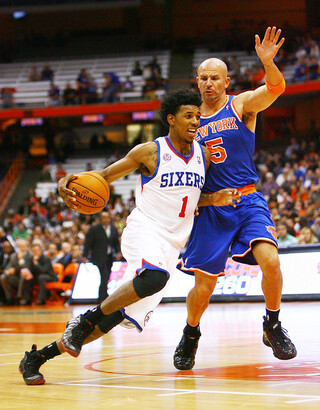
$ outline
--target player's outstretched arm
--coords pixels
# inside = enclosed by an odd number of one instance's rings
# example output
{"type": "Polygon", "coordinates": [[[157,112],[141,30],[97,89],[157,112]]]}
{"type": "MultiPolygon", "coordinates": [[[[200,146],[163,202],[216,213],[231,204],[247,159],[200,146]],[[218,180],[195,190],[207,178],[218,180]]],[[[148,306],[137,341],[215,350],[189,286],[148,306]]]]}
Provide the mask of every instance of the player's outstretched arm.
{"type": "Polygon", "coordinates": [[[266,84],[253,91],[244,92],[235,97],[234,102],[237,110],[242,114],[252,115],[264,110],[270,106],[285,90],[285,82],[282,74],[274,62],[274,59],[285,40],[283,37],[279,40],[281,34],[281,30],[274,27],[268,27],[261,43],[259,35],[255,35],[255,47],[257,54],[261,61],[264,67],[266,75],[265,78],[266,84]]]}
{"type": "Polygon", "coordinates": [[[157,145],[153,142],[146,143],[140,144],[131,149],[125,157],[108,166],[108,167],[101,171],[97,171],[107,182],[109,184],[118,179],[125,176],[138,169],[145,174],[152,174],[156,168],[157,160],[157,145]]]}
{"type": "Polygon", "coordinates": [[[202,193],[198,203],[198,207],[205,206],[226,206],[230,205],[236,208],[236,203],[240,202],[241,193],[237,189],[233,188],[226,188],[210,194],[202,193]]]}
{"type": "MultiPolygon", "coordinates": [[[[102,171],[92,171],[101,175],[107,182],[109,184],[118,179],[125,176],[138,169],[147,174],[150,172],[150,176],[154,172],[157,162],[157,145],[153,141],[148,143],[140,144],[135,147],[123,158],[110,165],[102,171]],[[153,164],[155,165],[153,169],[153,164]]],[[[77,210],[76,201],[76,193],[68,188],[68,183],[77,178],[77,175],[69,174],[58,181],[58,191],[60,196],[68,207],[73,210],[77,210]]]]}

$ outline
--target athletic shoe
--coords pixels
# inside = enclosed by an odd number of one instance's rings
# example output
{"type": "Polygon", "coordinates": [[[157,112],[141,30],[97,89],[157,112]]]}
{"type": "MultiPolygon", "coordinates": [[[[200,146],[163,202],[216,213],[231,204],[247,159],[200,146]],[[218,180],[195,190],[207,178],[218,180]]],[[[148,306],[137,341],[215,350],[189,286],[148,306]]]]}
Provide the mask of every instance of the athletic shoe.
{"type": "Polygon", "coordinates": [[[61,339],[61,343],[65,351],[74,357],[78,357],[81,351],[82,346],[84,341],[87,337],[94,330],[95,326],[90,322],[82,314],[77,317],[71,319],[67,322],[66,327],[61,339]]]}
{"type": "Polygon", "coordinates": [[[297,355],[297,351],[294,344],[293,344],[288,335],[287,330],[281,327],[281,322],[279,321],[271,325],[267,321],[264,315],[263,330],[263,343],[267,346],[272,348],[275,357],[281,360],[288,360],[293,358],[297,355]]]}
{"type": "Polygon", "coordinates": [[[198,342],[201,335],[200,333],[194,337],[184,334],[183,335],[175,351],[174,356],[174,366],[179,370],[190,370],[194,367],[195,363],[195,357],[197,350],[198,346],[198,342]]]}
{"type": "Polygon", "coordinates": [[[41,385],[45,383],[44,376],[38,371],[41,365],[47,361],[37,350],[37,345],[33,344],[30,352],[26,351],[24,356],[19,365],[19,370],[22,375],[24,380],[27,385],[41,385]]]}

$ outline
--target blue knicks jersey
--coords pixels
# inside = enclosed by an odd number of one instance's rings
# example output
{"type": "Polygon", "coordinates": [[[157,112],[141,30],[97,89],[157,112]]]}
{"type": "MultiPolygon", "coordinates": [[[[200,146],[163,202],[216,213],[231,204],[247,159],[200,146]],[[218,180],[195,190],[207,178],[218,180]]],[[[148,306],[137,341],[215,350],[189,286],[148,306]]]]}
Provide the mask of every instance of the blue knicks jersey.
{"type": "Polygon", "coordinates": [[[211,163],[206,175],[205,186],[204,184],[203,191],[214,192],[224,188],[238,188],[255,183],[259,180],[253,159],[255,147],[255,134],[249,130],[241,120],[235,109],[232,101],[235,96],[227,96],[226,103],[216,112],[209,116],[201,116],[200,125],[197,134],[197,140],[208,148],[211,154],[211,163]]]}

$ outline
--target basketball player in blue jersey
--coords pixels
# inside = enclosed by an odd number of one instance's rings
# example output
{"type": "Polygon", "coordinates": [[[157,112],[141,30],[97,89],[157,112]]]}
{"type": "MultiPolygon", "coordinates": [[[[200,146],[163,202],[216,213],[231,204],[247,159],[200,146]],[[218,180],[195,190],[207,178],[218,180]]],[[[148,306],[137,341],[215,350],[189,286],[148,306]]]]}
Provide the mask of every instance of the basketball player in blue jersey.
{"type": "Polygon", "coordinates": [[[208,305],[219,275],[223,275],[230,248],[233,260],[252,265],[260,265],[263,274],[262,287],[266,304],[266,313],[263,324],[263,343],[272,348],[274,356],[283,360],[294,358],[297,354],[296,349],[279,320],[279,314],[282,289],[282,277],[278,255],[276,231],[266,202],[261,193],[256,192],[255,187],[258,177],[253,160],[257,114],[270,106],[285,91],[285,80],[273,60],[284,41],[284,37],[279,41],[281,30],[268,27],[261,43],[259,35],[255,35],[255,49],[265,69],[265,84],[253,91],[244,92],[236,96],[231,96],[226,94],[230,81],[225,63],[219,59],[211,58],[204,61],[199,65],[197,81],[202,98],[200,126],[197,135],[197,140],[211,152],[211,165],[207,173],[203,192],[215,192],[228,186],[236,187],[242,194],[241,203],[236,208],[230,207],[219,208],[214,206],[200,208],[199,215],[195,219],[194,224],[187,248],[179,267],[183,272],[195,274],[195,285],[187,296],[187,324],[174,355],[174,366],[180,370],[192,369],[195,363],[195,356],[200,336],[200,319],[208,305]]]}
{"type": "MultiPolygon", "coordinates": [[[[210,164],[210,151],[194,140],[200,121],[200,96],[190,90],[180,90],[167,95],[161,105],[161,118],[169,127],[168,137],[161,137],[154,141],[136,146],[123,158],[101,171],[97,171],[110,183],[138,169],[140,170],[141,178],[136,190],[136,207],[129,216],[122,236],[121,247],[122,253],[128,262],[128,266],[120,287],[98,306],[84,314],[70,320],[61,339],[37,351],[35,345],[25,355],[20,363],[19,369],[26,384],[32,385],[45,383],[45,379],[39,371],[40,366],[49,359],[66,352],[75,357],[79,355],[83,344],[94,340],[108,332],[118,324],[128,327],[135,327],[141,332],[149,319],[151,313],[160,302],[170,277],[170,273],[174,272],[181,248],[185,245],[193,225],[194,214],[196,207],[213,205],[220,206],[229,205],[236,206],[235,202],[239,202],[239,192],[235,189],[224,189],[216,193],[201,194],[206,172],[210,164]]],[[[74,192],[67,188],[69,181],[77,176],[69,175],[59,181],[58,188],[61,197],[71,209],[76,209],[74,192]]]]}

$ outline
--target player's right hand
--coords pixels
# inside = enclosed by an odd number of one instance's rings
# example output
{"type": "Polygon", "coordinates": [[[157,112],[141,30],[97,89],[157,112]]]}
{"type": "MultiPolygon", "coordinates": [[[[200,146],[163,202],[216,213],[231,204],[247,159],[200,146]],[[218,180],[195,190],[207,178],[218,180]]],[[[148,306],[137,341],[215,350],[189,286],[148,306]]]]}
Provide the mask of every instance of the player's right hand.
{"type": "Polygon", "coordinates": [[[236,189],[232,188],[227,188],[218,191],[210,195],[213,207],[214,206],[226,206],[230,205],[234,207],[235,208],[236,207],[236,203],[240,203],[240,198],[242,194],[236,189]]]}
{"type": "Polygon", "coordinates": [[[58,191],[59,195],[67,206],[71,209],[73,210],[77,210],[76,197],[76,196],[75,192],[67,188],[69,183],[77,178],[77,175],[71,174],[69,174],[62,178],[58,181],[58,191]]]}

